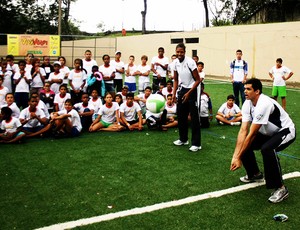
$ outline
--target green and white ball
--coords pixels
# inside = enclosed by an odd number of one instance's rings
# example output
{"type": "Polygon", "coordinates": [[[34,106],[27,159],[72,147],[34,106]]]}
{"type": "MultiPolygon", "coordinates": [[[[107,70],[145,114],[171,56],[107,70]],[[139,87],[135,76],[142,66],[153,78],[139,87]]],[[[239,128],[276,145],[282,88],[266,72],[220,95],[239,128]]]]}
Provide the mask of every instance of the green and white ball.
{"type": "Polygon", "coordinates": [[[163,111],[165,107],[165,99],[162,95],[158,94],[152,94],[147,98],[146,105],[147,110],[148,110],[153,113],[159,113],[163,111]]]}

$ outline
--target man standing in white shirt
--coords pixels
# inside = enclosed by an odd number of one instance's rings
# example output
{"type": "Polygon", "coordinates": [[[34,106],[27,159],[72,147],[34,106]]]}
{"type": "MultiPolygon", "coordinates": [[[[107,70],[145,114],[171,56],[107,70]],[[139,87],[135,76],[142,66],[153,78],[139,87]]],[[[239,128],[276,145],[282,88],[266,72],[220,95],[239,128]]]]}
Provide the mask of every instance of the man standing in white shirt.
{"type": "Polygon", "coordinates": [[[121,56],[121,52],[120,51],[116,51],[115,56],[115,60],[113,60],[110,62],[113,67],[114,65],[115,70],[114,87],[116,88],[116,92],[120,92],[122,90],[123,82],[123,75],[125,72],[125,66],[124,62],[120,60],[121,56]]]}
{"type": "Polygon", "coordinates": [[[159,85],[162,84],[166,85],[166,78],[168,67],[169,61],[168,57],[165,57],[164,54],[164,49],[165,48],[161,47],[159,48],[158,49],[158,56],[153,57],[151,63],[151,69],[153,73],[153,86],[152,84],[153,93],[154,93],[159,90],[159,85]]]}
{"type": "Polygon", "coordinates": [[[254,152],[254,150],[261,150],[263,160],[266,185],[267,189],[275,189],[268,200],[273,203],[277,203],[287,198],[289,194],[288,190],[284,185],[280,163],[277,152],[281,151],[288,147],[295,140],[296,136],[295,125],[289,116],[281,106],[276,101],[262,93],[262,85],[259,79],[251,78],[245,82],[245,94],[246,100],[242,107],[242,124],[239,133],[238,133],[236,145],[232,159],[230,168],[233,172],[244,165],[247,175],[239,179],[245,183],[258,182],[263,180],[263,175],[260,171],[257,164],[254,152]]]}
{"type": "Polygon", "coordinates": [[[233,91],[235,98],[235,104],[236,102],[237,106],[240,106],[239,94],[241,95],[242,103],[243,104],[245,100],[244,88],[244,84],[246,81],[246,80],[248,73],[248,65],[246,61],[242,60],[242,49],[241,51],[240,49],[236,51],[236,59],[231,62],[230,67],[230,75],[231,81],[233,85],[233,91]]]}

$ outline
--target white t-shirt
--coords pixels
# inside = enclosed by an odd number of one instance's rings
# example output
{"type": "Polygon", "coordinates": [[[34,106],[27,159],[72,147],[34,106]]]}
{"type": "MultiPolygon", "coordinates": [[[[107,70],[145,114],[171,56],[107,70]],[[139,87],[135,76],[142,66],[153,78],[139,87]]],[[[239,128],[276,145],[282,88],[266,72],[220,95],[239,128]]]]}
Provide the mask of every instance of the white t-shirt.
{"type": "Polygon", "coordinates": [[[273,84],[273,86],[284,86],[286,85],[285,81],[282,77],[286,75],[287,74],[291,73],[291,70],[285,66],[281,66],[281,68],[276,68],[276,66],[273,66],[270,70],[269,72],[273,75],[274,79],[273,84]]]}
{"type": "Polygon", "coordinates": [[[199,74],[200,79],[204,79],[201,81],[204,82],[205,76],[205,72],[201,71],[203,72],[198,72],[199,74]]]}
{"type": "Polygon", "coordinates": [[[236,60],[235,59],[234,64],[234,66],[232,61],[231,66],[232,68],[230,70],[230,71],[233,76],[233,80],[236,82],[242,82],[244,79],[245,74],[249,74],[248,73],[247,69],[245,72],[244,67],[244,61],[246,66],[247,64],[245,61],[241,60],[236,60]]]}
{"type": "MultiPolygon", "coordinates": [[[[24,92],[29,93],[29,85],[25,80],[23,77],[18,84],[16,86],[15,92],[24,92]]],[[[25,75],[28,80],[32,80],[32,78],[30,72],[27,71],[26,70],[25,75]]],[[[16,72],[13,78],[15,80],[19,79],[21,76],[20,72],[16,72]]]]}
{"type": "MultiPolygon", "coordinates": [[[[104,76],[110,76],[115,72],[116,72],[115,68],[114,66],[110,64],[108,67],[106,67],[103,65],[99,66],[99,72],[104,76]]],[[[105,83],[109,84],[113,84],[113,80],[109,80],[105,81],[105,83]]]]}
{"type": "MultiPolygon", "coordinates": [[[[168,57],[158,58],[160,57],[156,56],[152,58],[151,63],[152,64],[154,65],[154,69],[155,69],[158,75],[159,73],[161,77],[166,77],[167,70],[165,70],[159,65],[155,65],[155,63],[159,63],[163,65],[164,66],[169,64],[169,60],[168,57]]],[[[153,75],[155,77],[157,76],[154,72],[153,75]]]]}
{"type": "Polygon", "coordinates": [[[87,104],[89,105],[85,106],[84,107],[83,102],[78,102],[80,103],[76,103],[74,106],[74,109],[79,112],[82,113],[83,113],[85,109],[89,109],[91,112],[91,110],[95,110],[93,104],[89,103],[87,104]]]}
{"type": "Polygon", "coordinates": [[[16,132],[16,131],[21,125],[21,123],[19,119],[14,117],[12,117],[12,119],[8,122],[7,123],[4,119],[1,123],[1,130],[6,130],[4,131],[8,133],[12,133],[16,132]]]}
{"type": "Polygon", "coordinates": [[[44,84],[42,80],[41,76],[44,76],[45,78],[46,74],[46,73],[44,69],[40,67],[40,69],[39,67],[40,73],[37,73],[35,77],[32,78],[31,87],[34,88],[41,88],[45,85],[44,84]]]}
{"type": "Polygon", "coordinates": [[[254,124],[260,124],[262,125],[258,132],[268,136],[271,136],[288,127],[290,130],[295,129],[294,123],[293,122],[285,110],[280,106],[278,102],[263,94],[261,94],[255,107],[249,99],[245,101],[242,107],[242,122],[251,122],[254,124]]]}
{"type": "MultiPolygon", "coordinates": [[[[151,70],[151,67],[149,65],[145,65],[145,66],[140,65],[137,67],[137,71],[141,72],[143,74],[151,70]]],[[[139,79],[139,83],[150,83],[150,79],[148,74],[148,76],[141,76],[140,74],[139,79]]]]}
{"type": "MultiPolygon", "coordinates": [[[[141,101],[138,101],[139,104],[142,109],[146,109],[146,103],[144,103],[144,102],[140,100],[141,101]]],[[[147,98],[146,98],[144,93],[141,93],[136,96],[140,99],[144,99],[147,100],[147,98]]]]}
{"type": "Polygon", "coordinates": [[[174,60],[175,64],[175,69],[173,70],[177,71],[178,75],[178,80],[184,88],[192,88],[192,87],[195,82],[191,72],[195,69],[197,68],[195,61],[192,58],[184,56],[186,57],[184,59],[181,63],[178,58],[174,60]]]}
{"type": "Polygon", "coordinates": [[[6,94],[10,91],[9,90],[7,87],[3,86],[2,87],[4,88],[0,89],[0,107],[3,107],[1,106],[6,104],[5,99],[6,94]]]}
{"type": "MultiPolygon", "coordinates": [[[[3,86],[7,87],[10,93],[12,92],[12,81],[11,76],[12,78],[12,72],[10,71],[6,71],[4,74],[3,78],[3,82],[2,86],[3,86]]],[[[2,70],[1,72],[0,70],[0,74],[3,74],[2,70]]]]}
{"type": "Polygon", "coordinates": [[[141,112],[141,108],[137,102],[133,102],[133,105],[129,107],[126,102],[124,103],[122,103],[120,107],[120,113],[124,113],[124,118],[128,121],[132,121],[136,120],[137,116],[137,114],[140,110],[141,112]]]}
{"type": "Polygon", "coordinates": [[[68,77],[65,78],[66,75],[70,73],[70,71],[69,67],[65,66],[62,68],[60,68],[60,73],[62,73],[64,78],[63,79],[63,84],[64,84],[68,85],[69,82],[68,77]]]}
{"type": "Polygon", "coordinates": [[[174,61],[176,60],[173,60],[168,66],[168,71],[170,72],[170,76],[173,78],[174,77],[174,73],[175,63],[174,61]]]}
{"type": "Polygon", "coordinates": [[[97,115],[100,108],[103,104],[101,98],[96,98],[98,99],[94,101],[93,98],[90,98],[89,103],[91,103],[93,105],[94,109],[94,113],[92,119],[93,117],[93,121],[96,117],[96,115],[97,115]]]}
{"type": "Polygon", "coordinates": [[[87,78],[87,76],[85,72],[85,71],[82,70],[78,72],[73,69],[73,70],[70,71],[68,78],[68,79],[73,82],[72,83],[74,88],[74,90],[79,90],[82,85],[87,78]]]}
{"type": "Polygon", "coordinates": [[[167,111],[167,117],[173,117],[177,115],[177,104],[175,104],[175,103],[170,106],[166,103],[168,102],[165,103],[165,108],[167,111]]]}
{"type": "MultiPolygon", "coordinates": [[[[29,107],[23,109],[20,114],[19,119],[30,120],[22,127],[24,127],[32,128],[43,125],[35,118],[36,119],[30,119],[31,116],[30,115],[29,107]]],[[[35,114],[41,118],[45,118],[45,114],[40,108],[36,107],[35,114]]]]}
{"type": "Polygon", "coordinates": [[[18,64],[13,64],[13,66],[11,66],[8,62],[7,64],[7,70],[8,70],[15,73],[18,72],[19,72],[19,68],[18,64]]]}
{"type": "Polygon", "coordinates": [[[75,126],[76,128],[80,133],[82,129],[82,125],[81,122],[80,117],[77,111],[73,109],[70,111],[68,113],[66,109],[62,109],[64,110],[58,112],[59,116],[60,115],[68,114],[72,116],[67,118],[71,121],[71,122],[74,128],[75,126]]]}
{"type": "Polygon", "coordinates": [[[12,117],[19,118],[20,113],[20,109],[19,108],[14,101],[10,106],[8,106],[6,102],[5,104],[1,106],[1,108],[6,107],[8,107],[12,110],[12,117]]]}
{"type": "Polygon", "coordinates": [[[209,98],[207,94],[203,93],[201,95],[201,102],[200,117],[208,117],[209,115],[209,98]]]}
{"type": "MultiPolygon", "coordinates": [[[[64,76],[62,72],[59,72],[57,75],[55,72],[51,72],[49,76],[48,80],[51,81],[54,79],[59,79],[63,80],[64,78],[64,76]]],[[[59,93],[59,88],[62,83],[52,83],[50,89],[51,87],[51,89],[55,94],[59,93]]]]}
{"type": "Polygon", "coordinates": [[[82,59],[83,63],[83,67],[87,72],[87,76],[90,76],[92,73],[92,67],[94,66],[98,66],[97,62],[93,59],[92,59],[89,61],[88,61],[84,59],[82,59]]]}
{"type": "Polygon", "coordinates": [[[116,121],[116,111],[120,110],[119,109],[119,106],[117,102],[112,102],[112,106],[110,108],[105,104],[101,106],[98,113],[101,117],[101,120],[108,123],[112,123],[116,121]]]}
{"type": "Polygon", "coordinates": [[[168,88],[166,87],[165,86],[162,90],[162,94],[166,99],[168,94],[173,94],[173,87],[170,92],[169,90],[168,92],[168,88]]]}
{"type": "Polygon", "coordinates": [[[127,64],[125,66],[125,70],[126,72],[129,68],[129,71],[130,75],[126,76],[125,77],[125,82],[128,83],[136,83],[136,77],[132,75],[133,73],[137,71],[137,67],[136,65],[130,66],[127,64]]]}
{"type": "Polygon", "coordinates": [[[229,119],[227,118],[229,120],[233,119],[235,114],[239,113],[240,112],[241,112],[240,108],[235,104],[233,104],[233,106],[231,108],[227,106],[227,102],[226,102],[222,104],[218,111],[219,112],[225,115],[229,114],[231,115],[229,119]]]}
{"type": "MultiPolygon", "coordinates": [[[[115,62],[117,61],[113,60],[109,63],[117,70],[124,69],[125,65],[123,61],[115,62]]],[[[123,74],[116,71],[115,75],[115,79],[123,79],[123,74]]]]}
{"type": "Polygon", "coordinates": [[[66,93],[65,97],[61,97],[60,94],[61,93],[59,93],[55,95],[54,100],[54,104],[58,104],[59,111],[63,110],[64,108],[64,104],[67,99],[71,99],[71,95],[68,93],[66,93]]]}

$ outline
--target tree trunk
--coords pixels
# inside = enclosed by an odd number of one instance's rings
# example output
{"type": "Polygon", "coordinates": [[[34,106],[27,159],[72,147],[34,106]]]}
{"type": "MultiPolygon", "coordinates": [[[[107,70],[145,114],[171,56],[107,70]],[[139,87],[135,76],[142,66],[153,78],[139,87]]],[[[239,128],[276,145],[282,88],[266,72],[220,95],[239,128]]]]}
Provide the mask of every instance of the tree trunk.
{"type": "Polygon", "coordinates": [[[208,5],[207,0],[203,0],[204,7],[205,13],[205,27],[209,27],[209,16],[208,5]]]}
{"type": "Polygon", "coordinates": [[[141,11],[142,17],[142,34],[146,34],[146,21],[147,7],[147,0],[144,0],[144,11],[141,11]]]}

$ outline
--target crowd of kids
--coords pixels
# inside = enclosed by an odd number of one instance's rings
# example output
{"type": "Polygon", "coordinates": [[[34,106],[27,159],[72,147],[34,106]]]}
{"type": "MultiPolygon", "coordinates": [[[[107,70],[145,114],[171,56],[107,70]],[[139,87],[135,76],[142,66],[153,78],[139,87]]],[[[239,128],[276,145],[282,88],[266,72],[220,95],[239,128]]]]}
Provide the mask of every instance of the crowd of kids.
{"type": "MultiPolygon", "coordinates": [[[[142,130],[145,124],[152,129],[166,130],[171,127],[176,127],[178,123],[177,118],[177,107],[172,98],[173,90],[174,62],[176,55],[172,55],[170,64],[168,59],[164,54],[164,47],[159,47],[158,55],[153,57],[148,65],[148,57],[143,54],[139,65],[135,65],[135,57],[131,54],[127,65],[121,59],[121,51],[116,51],[114,60],[111,60],[110,55],[102,55],[103,64],[99,66],[93,58],[91,50],[86,50],[83,59],[75,58],[73,68],[66,67],[66,58],[60,57],[51,65],[49,56],[37,58],[29,52],[24,59],[15,64],[13,55],[7,55],[5,59],[1,60],[0,71],[0,102],[1,142],[9,143],[19,141],[24,137],[44,136],[51,134],[58,136],[77,136],[82,132],[136,130],[142,130]],[[165,111],[159,114],[153,114],[146,109],[146,100],[153,93],[161,94],[166,100],[165,111]],[[151,71],[154,79],[150,81],[151,71]]],[[[201,127],[208,128],[213,119],[212,104],[209,94],[204,91],[204,63],[200,61],[198,56],[193,57],[196,63],[199,76],[201,80],[201,106],[200,113],[201,127]]],[[[226,102],[217,111],[215,118],[219,124],[240,125],[242,116],[234,95],[229,95],[226,102]]],[[[270,76],[274,81],[273,97],[280,96],[285,107],[285,88],[280,87],[284,81],[290,78],[293,73],[286,67],[281,67],[282,59],[276,59],[276,65],[270,71],[270,76]],[[286,73],[289,74],[286,78],[278,77],[286,73]]],[[[237,50],[237,60],[231,64],[231,76],[234,84],[238,84],[234,72],[241,61],[241,51],[237,50]]],[[[239,65],[245,69],[245,62],[239,65]]],[[[245,74],[241,77],[243,83],[245,74]]]]}

